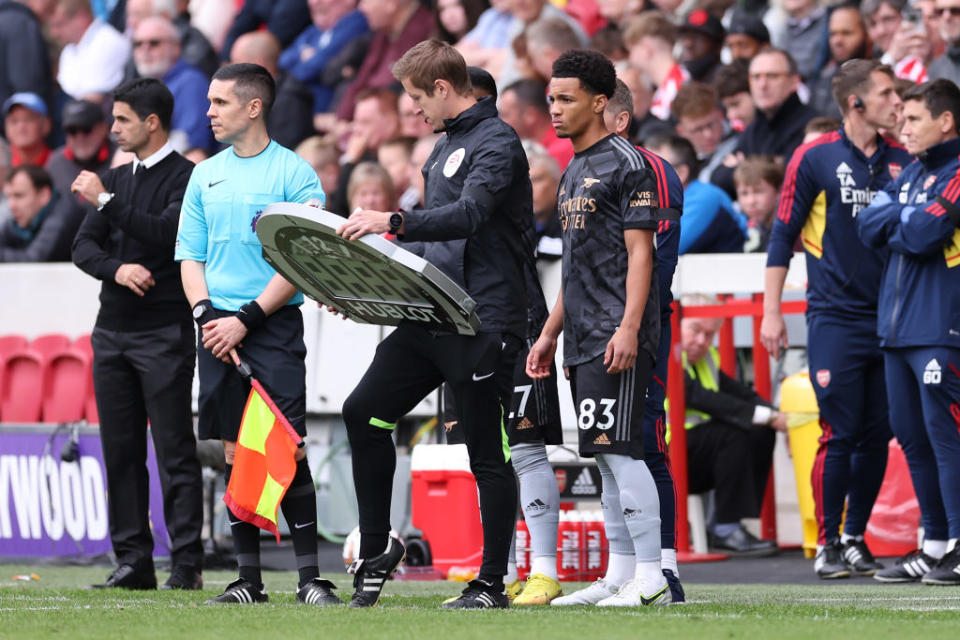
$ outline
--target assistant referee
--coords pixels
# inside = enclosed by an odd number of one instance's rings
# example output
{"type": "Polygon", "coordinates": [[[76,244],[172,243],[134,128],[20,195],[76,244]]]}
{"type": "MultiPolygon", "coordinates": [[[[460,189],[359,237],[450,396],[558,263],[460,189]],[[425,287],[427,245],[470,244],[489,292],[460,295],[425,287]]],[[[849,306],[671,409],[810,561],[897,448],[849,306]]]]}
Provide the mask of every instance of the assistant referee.
{"type": "MultiPolygon", "coordinates": [[[[269,138],[265,122],[275,96],[275,83],[265,68],[254,64],[232,64],[216,71],[208,91],[210,124],[217,140],[231,146],[196,166],[185,193],[175,256],[180,263],[183,287],[201,332],[197,350],[200,382],[198,431],[200,438],[223,440],[228,484],[232,471],[235,446],[249,387],[231,363],[229,353],[235,347],[301,437],[305,434],[306,405],[303,324],[299,308],[303,296],[264,260],[255,226],[265,206],[275,202],[304,202],[325,197],[314,170],[295,154],[269,138]]],[[[297,450],[297,472],[280,505],[291,532],[299,575],[297,600],[311,605],[339,602],[331,593],[332,583],[318,578],[315,489],[303,449],[297,450]]],[[[252,603],[268,601],[260,573],[260,529],[230,514],[230,522],[239,565],[239,578],[208,603],[252,603]]]]}

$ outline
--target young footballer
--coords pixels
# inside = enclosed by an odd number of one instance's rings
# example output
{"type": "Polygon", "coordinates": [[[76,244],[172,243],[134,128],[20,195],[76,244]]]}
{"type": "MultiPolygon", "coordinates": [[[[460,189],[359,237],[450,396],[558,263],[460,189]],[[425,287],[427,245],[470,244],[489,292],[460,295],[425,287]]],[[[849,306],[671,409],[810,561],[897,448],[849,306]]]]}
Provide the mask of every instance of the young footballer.
{"type": "MultiPolygon", "coordinates": [[[[527,374],[536,379],[547,375],[555,353],[558,335],[564,330],[564,365],[568,367],[578,416],[580,455],[595,456],[603,478],[602,502],[605,513],[621,515],[632,542],[635,563],[632,575],[622,575],[623,582],[591,600],[600,606],[632,606],[671,603],[670,589],[661,570],[659,502],[655,482],[643,459],[642,422],[645,392],[658,345],[660,309],[654,274],[654,234],[658,225],[659,206],[656,177],[646,157],[628,142],[607,131],[603,118],[607,100],[614,95],[616,76],[611,62],[598,52],[575,50],[562,54],[554,64],[549,93],[551,118],[559,136],[571,138],[576,154],[564,174],[558,192],[558,205],[563,234],[562,291],[539,338],[531,349],[527,361],[527,374]]],[[[609,528],[618,519],[605,517],[609,528]]]]}

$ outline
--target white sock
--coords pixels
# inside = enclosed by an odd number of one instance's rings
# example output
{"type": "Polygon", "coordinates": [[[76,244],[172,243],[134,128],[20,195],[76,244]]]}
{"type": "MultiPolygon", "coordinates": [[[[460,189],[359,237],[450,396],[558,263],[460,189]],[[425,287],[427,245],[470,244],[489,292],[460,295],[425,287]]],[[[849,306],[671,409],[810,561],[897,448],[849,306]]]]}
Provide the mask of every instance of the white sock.
{"type": "Polygon", "coordinates": [[[922,547],[922,551],[929,556],[938,560],[944,556],[947,552],[948,541],[942,540],[924,540],[922,547]]]}
{"type": "Polygon", "coordinates": [[[608,567],[604,579],[611,587],[618,588],[624,583],[633,577],[636,569],[635,557],[632,555],[625,555],[610,553],[609,556],[608,567]]]}
{"type": "Polygon", "coordinates": [[[512,562],[508,561],[507,572],[504,576],[503,580],[504,584],[509,584],[518,579],[518,573],[517,566],[516,562],[512,562]]]}
{"type": "Polygon", "coordinates": [[[842,545],[845,545],[852,541],[863,541],[863,535],[858,536],[854,536],[846,533],[842,533],[840,540],[842,545]]]}
{"type": "Polygon", "coordinates": [[[541,574],[556,580],[558,579],[557,566],[557,557],[555,556],[537,556],[532,559],[530,574],[541,574]]]}
{"type": "Polygon", "coordinates": [[[653,586],[656,585],[662,585],[665,581],[659,561],[653,561],[651,562],[640,562],[636,563],[635,568],[634,578],[641,583],[653,586]]]}
{"type": "Polygon", "coordinates": [[[667,569],[671,570],[678,579],[680,577],[677,558],[677,549],[667,548],[665,549],[661,549],[661,570],[667,569]]]}
{"type": "Polygon", "coordinates": [[[956,549],[958,542],[958,538],[952,538],[948,541],[946,549],[946,553],[950,553],[956,549]]]}

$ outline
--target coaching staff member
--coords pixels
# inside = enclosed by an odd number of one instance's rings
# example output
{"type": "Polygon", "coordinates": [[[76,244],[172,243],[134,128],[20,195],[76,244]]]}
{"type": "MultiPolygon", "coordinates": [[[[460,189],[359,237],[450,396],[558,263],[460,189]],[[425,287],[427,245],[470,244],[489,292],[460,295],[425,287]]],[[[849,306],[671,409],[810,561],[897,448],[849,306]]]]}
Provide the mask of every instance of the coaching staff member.
{"type": "Polygon", "coordinates": [[[85,218],[73,244],[73,260],[81,269],[102,281],[101,306],[92,335],[94,355],[93,375],[107,477],[111,540],[119,565],[102,586],[153,590],[157,585],[152,558],[154,543],[148,519],[149,485],[146,464],[148,418],[157,458],[164,501],[164,518],[170,535],[173,569],[164,589],[200,589],[203,552],[201,543],[202,509],[201,469],[196,454],[191,405],[194,358],[192,321],[172,255],[183,196],[194,165],[174,151],[167,141],[174,104],[173,96],[161,82],[144,78],[122,85],[113,93],[113,131],[122,150],[135,153],[134,161],[106,172],[102,182],[96,173],[84,170],[74,179],[70,189],[98,209],[85,218]]]}
{"type": "Polygon", "coordinates": [[[873,248],[889,248],[880,291],[877,328],[883,352],[891,425],[905,455],[920,507],[925,539],[920,548],[873,576],[881,582],[920,582],[931,585],[960,585],[960,363],[960,161],[960,89],[950,80],[940,79],[910,88],[904,95],[902,140],[918,160],[904,169],[900,177],[885,188],[857,218],[859,238],[873,248]]]}
{"type": "Polygon", "coordinates": [[[463,336],[427,330],[413,323],[401,325],[380,345],[371,366],[342,407],[353,455],[353,465],[362,536],[352,606],[375,605],[385,578],[400,563],[404,551],[398,540],[388,537],[391,489],[396,457],[391,434],[396,422],[445,380],[453,394],[478,487],[484,539],[483,559],[477,579],[470,582],[460,597],[442,605],[446,608],[504,608],[510,605],[502,587],[516,510],[516,483],[503,427],[503,411],[512,391],[514,366],[526,324],[526,296],[523,283],[522,257],[510,244],[524,226],[533,224],[531,187],[526,157],[515,131],[499,119],[492,99],[475,100],[465,62],[453,47],[432,39],[415,45],[395,64],[393,72],[426,121],[438,132],[445,132],[425,164],[425,209],[402,213],[362,211],[353,214],[337,233],[353,241],[368,233],[392,231],[404,241],[423,241],[423,256],[459,284],[475,300],[482,325],[477,336],[463,336]]]}
{"type": "MultiPolygon", "coordinates": [[[[306,435],[305,350],[301,312],[302,295],[263,259],[261,245],[254,229],[262,211],[269,203],[323,201],[325,196],[313,169],[295,154],[269,138],[265,122],[275,98],[275,84],[267,70],[256,64],[232,64],[216,71],[208,91],[210,124],[217,140],[231,146],[197,166],[185,191],[175,258],[180,261],[183,287],[201,331],[197,352],[200,381],[198,437],[223,440],[228,483],[232,470],[235,446],[249,387],[230,361],[229,352],[236,347],[299,435],[306,435]]],[[[299,574],[297,601],[319,605],[340,602],[331,594],[332,583],[318,578],[315,489],[304,450],[298,449],[296,474],[280,505],[290,528],[299,574]]],[[[267,601],[260,573],[260,529],[229,514],[239,568],[239,578],[207,603],[254,603],[267,601]]]]}
{"type": "Polygon", "coordinates": [[[856,242],[857,213],[913,161],[910,153],[878,132],[895,128],[902,107],[891,68],[871,60],[851,60],[840,66],[832,80],[834,98],[843,115],[843,126],[798,148],[788,166],[784,186],[769,241],[761,341],[777,359],[781,348],[788,345],[780,301],[794,246],[799,237],[806,253],[808,357],[823,429],[811,478],[818,526],[818,551],[813,567],[821,579],[848,578],[851,574],[872,575],[883,568],[866,545],[864,533],[884,476],[891,433],[884,387],[883,357],[876,334],[878,297],[885,254],[856,242]]]}

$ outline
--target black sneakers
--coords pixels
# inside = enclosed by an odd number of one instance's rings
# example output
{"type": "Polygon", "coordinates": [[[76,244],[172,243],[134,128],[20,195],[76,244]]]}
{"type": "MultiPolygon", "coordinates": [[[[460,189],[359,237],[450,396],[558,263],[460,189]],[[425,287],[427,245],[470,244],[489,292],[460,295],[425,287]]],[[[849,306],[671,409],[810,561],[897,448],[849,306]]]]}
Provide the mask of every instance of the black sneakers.
{"type": "Polygon", "coordinates": [[[173,567],[171,574],[166,582],[160,588],[164,590],[201,590],[203,587],[203,581],[201,572],[194,567],[182,565],[177,565],[173,567]]]}
{"type": "Polygon", "coordinates": [[[933,569],[926,573],[922,578],[922,583],[929,585],[954,586],[960,585],[960,546],[957,546],[950,552],[943,556],[933,569]]]}
{"type": "Polygon", "coordinates": [[[685,594],[678,576],[670,569],[662,569],[662,573],[666,579],[670,589],[672,599],[672,603],[685,603],[685,594]]]}
{"type": "Polygon", "coordinates": [[[852,539],[842,546],[842,558],[848,565],[852,572],[859,575],[870,576],[875,574],[880,570],[884,569],[884,565],[878,562],[869,549],[864,540],[860,539],[852,539]]]}
{"type": "Polygon", "coordinates": [[[898,559],[894,565],[876,572],[873,577],[879,581],[889,583],[917,582],[939,564],[936,559],[926,554],[922,550],[918,549],[898,559]]]}
{"type": "Polygon", "coordinates": [[[152,563],[150,570],[138,570],[129,564],[120,564],[108,577],[104,583],[90,585],[90,589],[119,588],[134,590],[152,590],[157,588],[157,582],[155,574],[152,568],[152,563]]]}
{"type": "Polygon", "coordinates": [[[296,597],[298,603],[320,605],[318,606],[337,605],[343,604],[340,600],[332,591],[336,588],[334,584],[328,580],[315,578],[298,589],[296,597]]]}
{"type": "Polygon", "coordinates": [[[268,601],[268,597],[262,585],[255,585],[250,581],[242,579],[238,579],[228,585],[224,592],[220,595],[206,600],[206,604],[245,604],[264,603],[268,601]]]}
{"type": "Polygon", "coordinates": [[[510,601],[508,597],[503,591],[502,587],[498,590],[490,583],[477,579],[469,582],[467,586],[459,597],[445,601],[440,608],[447,609],[505,609],[510,607],[510,601]]]}
{"type": "Polygon", "coordinates": [[[405,548],[400,539],[391,535],[388,539],[388,545],[385,551],[377,557],[355,560],[346,571],[354,576],[354,585],[355,591],[349,603],[350,607],[369,607],[377,604],[385,581],[395,573],[405,557],[405,548]]]}
{"type": "Polygon", "coordinates": [[[839,538],[835,538],[828,541],[816,556],[814,568],[817,575],[822,579],[829,579],[848,578],[851,574],[849,566],[843,557],[843,550],[839,538]]]}

